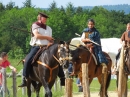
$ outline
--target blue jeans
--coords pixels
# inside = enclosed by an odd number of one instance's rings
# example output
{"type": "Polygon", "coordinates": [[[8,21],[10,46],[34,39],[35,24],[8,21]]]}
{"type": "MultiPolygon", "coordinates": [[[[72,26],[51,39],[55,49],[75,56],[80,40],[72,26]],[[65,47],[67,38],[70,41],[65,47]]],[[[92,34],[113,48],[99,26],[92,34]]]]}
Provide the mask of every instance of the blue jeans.
{"type": "Polygon", "coordinates": [[[24,63],[23,73],[23,77],[24,75],[27,79],[29,76],[31,66],[31,62],[32,62],[34,56],[40,48],[39,46],[35,46],[33,47],[32,47],[30,52],[27,56],[24,63]]]}

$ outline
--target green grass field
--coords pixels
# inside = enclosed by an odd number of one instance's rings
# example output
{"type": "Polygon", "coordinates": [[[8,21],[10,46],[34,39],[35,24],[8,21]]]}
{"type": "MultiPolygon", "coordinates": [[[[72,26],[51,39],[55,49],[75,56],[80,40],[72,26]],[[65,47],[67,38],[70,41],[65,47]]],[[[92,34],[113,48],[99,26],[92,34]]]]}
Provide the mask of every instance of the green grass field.
{"type": "MultiPolygon", "coordinates": [[[[95,81],[94,79],[90,86],[90,91],[92,92],[96,92],[97,91],[98,92],[100,88],[100,83],[99,85],[98,80],[95,79],[95,81]]],[[[59,85],[58,88],[55,92],[54,87],[52,89],[53,97],[60,97],[64,95],[64,87],[62,87],[62,91],[59,85]]],[[[12,81],[12,80],[11,76],[10,78],[9,76],[7,79],[7,86],[10,92],[10,97],[13,97],[12,81]]],[[[17,68],[17,73],[23,68],[22,64],[19,64],[17,67],[17,65],[20,60],[10,60],[11,64],[15,67],[17,68]]],[[[110,86],[108,90],[109,91],[116,91],[116,80],[114,79],[112,80],[111,81],[110,86]]],[[[73,83],[73,91],[74,93],[78,93],[78,87],[76,85],[76,78],[72,79],[74,80],[73,83]]],[[[16,97],[28,97],[24,95],[22,93],[22,88],[18,88],[17,86],[17,93],[18,96],[16,97]]],[[[21,77],[17,77],[17,83],[16,83],[18,87],[19,84],[20,86],[21,81],[21,77]]],[[[41,88],[40,93],[41,96],[39,97],[42,97],[43,93],[44,94],[43,90],[45,89],[41,88]]],[[[8,67],[6,71],[8,72],[12,72],[11,71],[8,67]]],[[[32,96],[33,97],[35,97],[35,93],[33,91],[32,96]]],[[[128,90],[129,88],[130,90],[130,84],[128,84],[128,90]]],[[[128,80],[128,83],[129,83],[130,80],[128,80]]]]}
{"type": "MultiPolygon", "coordinates": [[[[93,92],[98,92],[100,87],[100,83],[99,85],[98,80],[93,80],[93,81],[90,86],[90,91],[93,92]]],[[[54,97],[61,97],[64,93],[64,88],[63,86],[61,91],[59,84],[58,87],[58,88],[55,92],[54,87],[52,88],[53,96],[54,97]]],[[[13,97],[12,81],[12,78],[7,78],[7,85],[10,92],[11,97],[13,97]]],[[[108,91],[116,91],[116,80],[111,80],[111,83],[109,88],[108,91]]],[[[78,93],[78,87],[76,85],[76,79],[74,79],[73,86],[73,91],[74,93],[78,93]]],[[[22,96],[22,88],[17,88],[17,95],[20,95],[18,97],[28,97],[24,95],[22,96]]],[[[18,86],[21,82],[21,77],[17,77],[17,84],[18,86]]],[[[40,95],[43,95],[44,94],[43,89],[44,88],[41,88],[40,93],[40,95]]],[[[35,93],[33,91],[32,96],[33,97],[35,97],[35,93]]],[[[130,83],[128,86],[128,89],[130,89],[130,83]]]]}

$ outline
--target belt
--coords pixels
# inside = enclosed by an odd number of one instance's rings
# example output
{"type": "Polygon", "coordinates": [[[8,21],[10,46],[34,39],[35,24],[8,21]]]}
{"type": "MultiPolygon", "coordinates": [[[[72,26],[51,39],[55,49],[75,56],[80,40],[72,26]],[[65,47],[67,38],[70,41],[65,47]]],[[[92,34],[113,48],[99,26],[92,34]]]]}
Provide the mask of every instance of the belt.
{"type": "Polygon", "coordinates": [[[35,46],[44,47],[48,45],[43,45],[36,44],[32,45],[35,46]]]}

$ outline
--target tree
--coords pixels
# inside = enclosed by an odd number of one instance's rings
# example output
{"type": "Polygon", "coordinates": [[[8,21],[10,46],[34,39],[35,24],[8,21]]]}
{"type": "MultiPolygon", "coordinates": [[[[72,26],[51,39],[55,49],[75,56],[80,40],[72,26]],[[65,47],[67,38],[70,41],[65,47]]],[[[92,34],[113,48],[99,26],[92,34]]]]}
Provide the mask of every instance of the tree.
{"type": "Polygon", "coordinates": [[[76,7],[76,13],[79,14],[83,13],[83,8],[82,7],[78,7],[77,9],[76,7]]]}
{"type": "Polygon", "coordinates": [[[26,0],[24,3],[23,1],[24,7],[30,7],[28,8],[35,7],[34,5],[33,7],[31,0],[26,0]]]}
{"type": "Polygon", "coordinates": [[[10,9],[14,8],[15,4],[15,2],[10,1],[6,6],[6,10],[12,10],[10,9]]]}
{"type": "Polygon", "coordinates": [[[1,13],[4,9],[5,11],[5,6],[0,2],[0,11],[1,13]]]}
{"type": "Polygon", "coordinates": [[[72,17],[75,13],[75,8],[71,2],[69,3],[68,4],[66,10],[66,14],[68,17],[72,17]]]}
{"type": "Polygon", "coordinates": [[[55,1],[54,1],[49,5],[49,9],[47,10],[51,11],[55,11],[53,10],[57,9],[57,5],[55,1]]]}

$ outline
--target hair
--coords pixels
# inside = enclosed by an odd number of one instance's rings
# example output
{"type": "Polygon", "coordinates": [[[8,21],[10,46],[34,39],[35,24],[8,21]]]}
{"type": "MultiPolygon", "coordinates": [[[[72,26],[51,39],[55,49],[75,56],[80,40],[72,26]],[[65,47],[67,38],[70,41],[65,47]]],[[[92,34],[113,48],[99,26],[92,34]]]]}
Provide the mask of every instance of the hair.
{"type": "Polygon", "coordinates": [[[127,27],[129,25],[130,27],[130,23],[127,23],[127,27]]]}
{"type": "Polygon", "coordinates": [[[128,30],[128,26],[130,26],[130,25],[130,21],[129,23],[127,23],[126,27],[127,25],[126,30],[127,32],[128,30]]]}
{"type": "Polygon", "coordinates": [[[93,22],[94,25],[95,23],[96,22],[92,19],[88,19],[87,23],[88,22],[93,22]]]}
{"type": "Polygon", "coordinates": [[[1,58],[5,57],[7,54],[7,52],[2,52],[0,55],[1,58]]]}
{"type": "Polygon", "coordinates": [[[38,14],[37,19],[38,20],[40,20],[41,16],[42,15],[38,14]]]}

